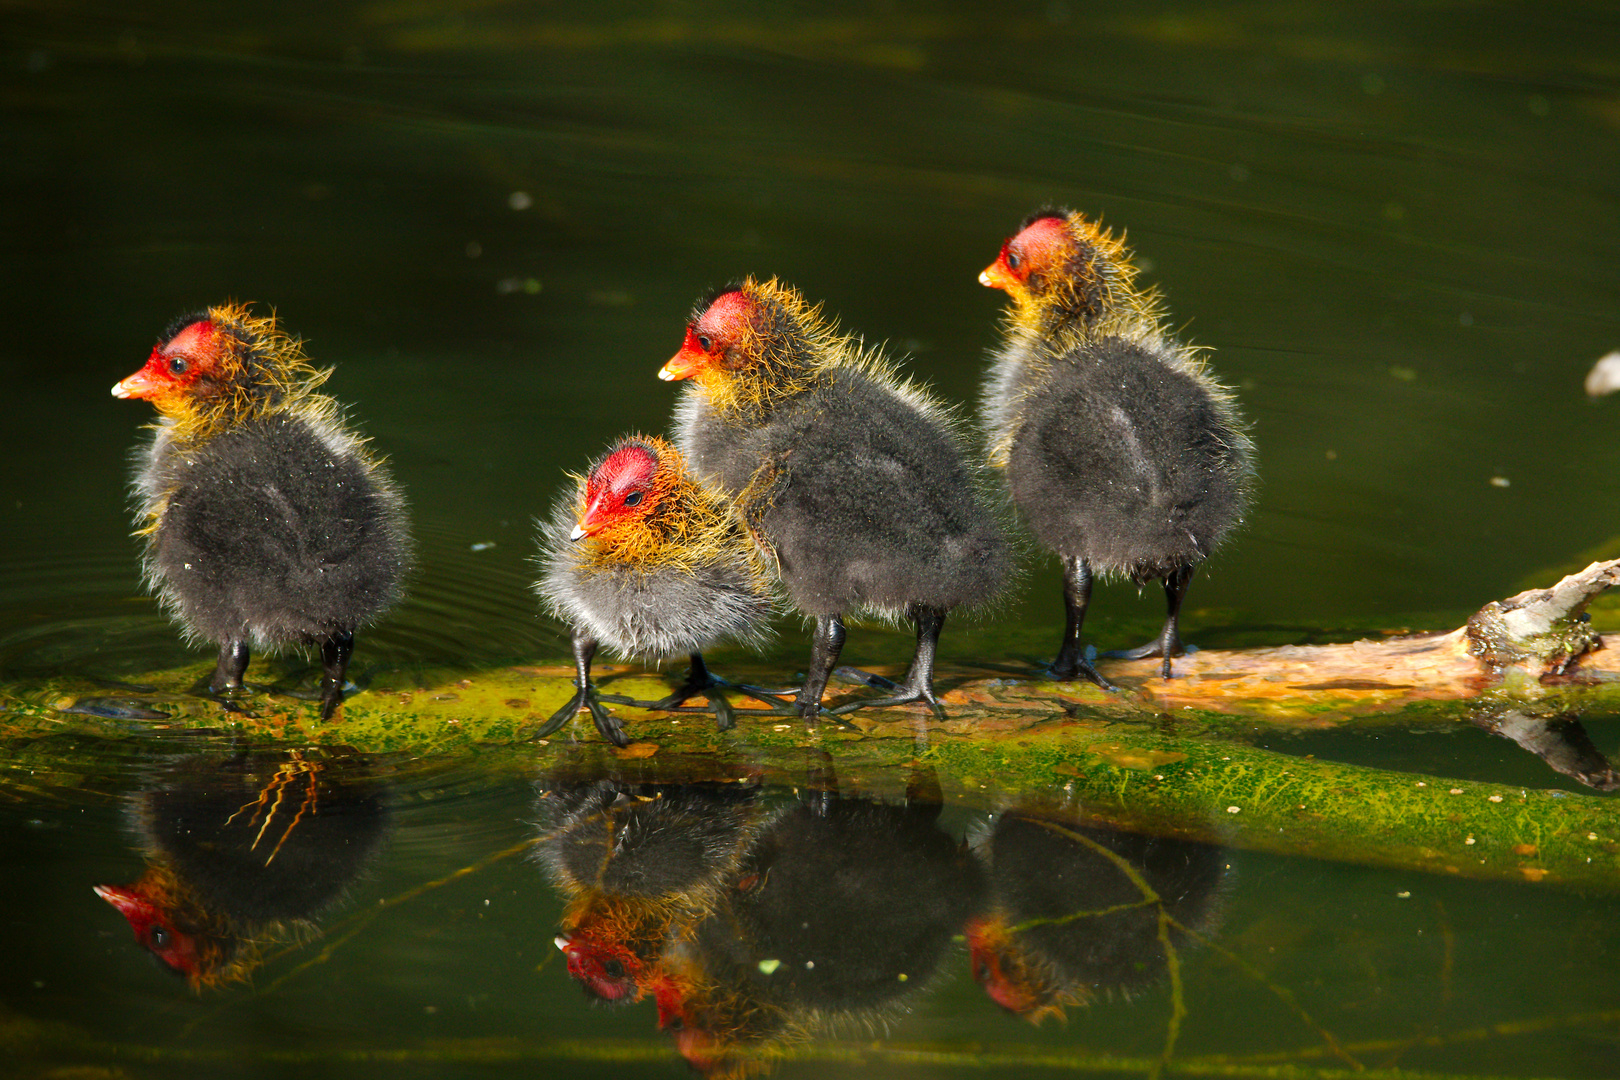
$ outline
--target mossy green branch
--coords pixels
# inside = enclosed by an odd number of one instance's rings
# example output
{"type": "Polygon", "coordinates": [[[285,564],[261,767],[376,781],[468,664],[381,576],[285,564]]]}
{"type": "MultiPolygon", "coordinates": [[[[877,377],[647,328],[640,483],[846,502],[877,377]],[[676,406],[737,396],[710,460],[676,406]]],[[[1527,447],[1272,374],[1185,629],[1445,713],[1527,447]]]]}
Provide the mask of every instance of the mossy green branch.
{"type": "MultiPolygon", "coordinates": [[[[1268,851],[1451,875],[1620,891],[1620,803],[1597,796],[1473,783],[1287,756],[1245,744],[1256,725],[1312,728],[1372,720],[1470,721],[1500,733],[1596,788],[1620,786],[1620,780],[1590,746],[1570,745],[1557,714],[1574,709],[1620,711],[1620,639],[1589,636],[1579,657],[1568,656],[1569,634],[1556,635],[1558,656],[1481,657],[1466,627],[1452,633],[1324,646],[1201,652],[1176,659],[1176,679],[1159,679],[1156,660],[1101,664],[1121,693],[1027,678],[985,677],[982,669],[943,666],[938,680],[950,718],[941,721],[917,706],[852,715],[853,731],[827,722],[811,731],[795,718],[739,710],[738,728],[721,734],[707,715],[616,707],[635,741],[624,750],[606,746],[578,719],[549,741],[533,735],[572,694],[572,667],[561,664],[461,670],[414,668],[376,670],[331,723],[320,723],[316,701],[290,693],[254,693],[225,704],[190,694],[199,671],[151,672],[116,688],[65,679],[46,685],[0,687],[0,732],[11,744],[9,767],[0,777],[0,796],[26,800],[54,786],[77,787],[73,763],[105,740],[208,728],[239,743],[343,745],[368,754],[479,754],[531,775],[567,756],[599,770],[643,770],[662,779],[729,777],[741,762],[785,783],[803,783],[818,755],[831,755],[841,781],[903,792],[907,766],[918,759],[934,768],[947,795],[977,806],[1045,799],[1074,804],[1093,819],[1137,830],[1268,851]]],[[[1596,564],[1552,587],[1489,607],[1533,637],[1576,622],[1588,599],[1620,577],[1620,562],[1596,564]]],[[[669,681],[625,666],[599,665],[595,675],[606,691],[639,700],[663,698],[669,681]]],[[[781,675],[728,662],[732,675],[768,682],[781,675]]],[[[278,670],[260,665],[249,676],[273,683],[278,670]]]]}
{"type": "MultiPolygon", "coordinates": [[[[1178,709],[1173,728],[1158,711],[1083,687],[972,679],[953,688],[952,719],[936,723],[916,708],[855,715],[856,732],[826,724],[812,733],[795,719],[744,715],[733,732],[719,733],[708,716],[623,710],[635,743],[618,751],[597,740],[587,718],[545,743],[525,739],[570,693],[564,668],[512,667],[473,672],[388,674],[346,704],[340,720],[321,725],[315,703],[263,695],[242,703],[250,714],[184,695],[189,675],[153,676],[151,693],[96,698],[103,713],[117,709],[116,701],[174,715],[162,721],[60,711],[81,701],[64,685],[46,702],[13,700],[6,716],[13,753],[7,776],[12,797],[73,781],[73,758],[95,752],[102,739],[203,727],[266,743],[340,744],[373,754],[480,754],[529,776],[570,757],[587,767],[675,779],[730,775],[740,758],[781,783],[803,783],[817,755],[830,753],[842,783],[900,793],[913,760],[934,767],[947,798],[973,805],[1050,800],[1074,804],[1092,819],[1132,829],[1253,849],[1449,875],[1620,891],[1620,802],[1598,796],[1484,784],[1288,756],[1219,736],[1229,721],[1213,710],[1178,709]]],[[[611,679],[612,690],[646,699],[662,692],[665,682],[639,674],[611,679]]]]}

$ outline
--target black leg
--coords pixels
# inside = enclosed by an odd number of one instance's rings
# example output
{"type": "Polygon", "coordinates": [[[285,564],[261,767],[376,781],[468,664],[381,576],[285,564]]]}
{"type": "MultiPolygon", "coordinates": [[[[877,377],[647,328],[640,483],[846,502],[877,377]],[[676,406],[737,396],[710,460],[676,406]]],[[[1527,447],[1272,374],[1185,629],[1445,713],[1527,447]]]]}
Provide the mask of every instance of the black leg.
{"type": "Polygon", "coordinates": [[[1171,678],[1171,659],[1185,650],[1179,636],[1179,613],[1195,570],[1193,565],[1185,565],[1172,571],[1163,579],[1167,608],[1167,618],[1159,637],[1155,640],[1129,650],[1112,651],[1104,655],[1126,659],[1142,659],[1152,657],[1162,657],[1162,678],[1171,678]]]}
{"type": "Polygon", "coordinates": [[[209,690],[214,693],[241,690],[244,684],[244,676],[250,660],[250,651],[248,642],[244,640],[234,640],[222,643],[216,668],[207,685],[209,690]]]}
{"type": "Polygon", "coordinates": [[[799,692],[796,701],[800,716],[807,722],[813,721],[820,711],[821,700],[846,638],[846,631],[838,613],[817,617],[813,640],[812,655],[805,681],[799,692]]]}
{"type": "Polygon", "coordinates": [[[1182,653],[1183,648],[1179,635],[1179,616],[1186,593],[1194,574],[1194,566],[1188,565],[1176,569],[1164,579],[1167,607],[1167,617],[1160,638],[1160,654],[1163,658],[1162,678],[1171,679],[1171,658],[1182,653]]]}
{"type": "Polygon", "coordinates": [[[916,625],[917,645],[913,660],[905,680],[890,697],[857,701],[832,710],[833,714],[840,715],[863,708],[881,708],[920,701],[927,703],[938,718],[944,719],[945,714],[933,691],[933,680],[938,641],[946,616],[944,610],[913,604],[908,613],[916,625]]]}
{"type": "Polygon", "coordinates": [[[1050,676],[1057,681],[1073,681],[1079,678],[1087,679],[1106,691],[1112,691],[1117,688],[1101,676],[1086,655],[1083,637],[1083,626],[1090,600],[1093,578],[1089,564],[1081,557],[1071,556],[1064,559],[1065,580],[1064,595],[1066,614],[1066,626],[1059,652],[1051,666],[1050,676]]]}
{"type": "Polygon", "coordinates": [[[597,646],[595,639],[576,633],[572,643],[576,672],[576,693],[534,734],[533,739],[545,738],[559,729],[583,707],[588,709],[599,732],[609,741],[618,746],[628,745],[629,741],[617,719],[612,716],[601,702],[595,688],[590,681],[590,668],[597,646]]]}
{"type": "Polygon", "coordinates": [[[321,645],[323,674],[321,684],[321,720],[329,720],[343,699],[347,668],[353,653],[354,637],[351,632],[339,632],[326,639],[321,645]]]}

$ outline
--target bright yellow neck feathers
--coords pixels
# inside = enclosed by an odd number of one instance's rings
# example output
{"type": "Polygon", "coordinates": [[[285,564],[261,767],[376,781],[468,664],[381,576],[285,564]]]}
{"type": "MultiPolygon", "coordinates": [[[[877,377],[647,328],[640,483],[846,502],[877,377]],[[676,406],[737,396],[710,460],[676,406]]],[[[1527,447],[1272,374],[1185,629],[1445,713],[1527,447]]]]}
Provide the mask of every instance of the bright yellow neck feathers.
{"type": "Polygon", "coordinates": [[[740,319],[724,360],[702,366],[694,377],[708,396],[712,407],[723,415],[755,417],[768,413],[779,403],[814,387],[825,370],[859,363],[861,349],[856,339],[837,333],[836,326],[822,317],[822,306],[809,304],[798,291],[774,278],[762,283],[750,276],[737,290],[748,303],[748,318],[740,319]]]}
{"type": "Polygon", "coordinates": [[[1156,327],[1161,317],[1161,301],[1156,290],[1139,288],[1135,281],[1139,272],[1123,239],[1074,212],[1062,222],[1062,241],[1041,252],[1042,258],[1006,287],[1013,302],[1005,313],[1010,336],[1031,336],[1049,340],[1084,334],[1140,332],[1144,328],[1156,327]]]}
{"type": "MultiPolygon", "coordinates": [[[[677,449],[657,437],[643,437],[636,440],[657,455],[658,465],[635,512],[620,514],[580,542],[584,546],[586,567],[603,570],[627,567],[691,570],[718,562],[750,560],[751,546],[737,527],[725,499],[704,489],[691,475],[677,449]]],[[[586,512],[587,478],[579,477],[577,508],[580,516],[586,512]]]]}
{"type": "Polygon", "coordinates": [[[263,317],[255,316],[246,305],[228,304],[207,309],[209,332],[204,353],[193,360],[204,367],[195,377],[149,397],[156,409],[172,421],[172,437],[179,442],[202,441],[236,425],[293,409],[314,410],[327,415],[337,410],[333,400],[315,392],[331,374],[331,369],[317,369],[305,354],[301,340],[279,329],[274,313],[263,317]]]}

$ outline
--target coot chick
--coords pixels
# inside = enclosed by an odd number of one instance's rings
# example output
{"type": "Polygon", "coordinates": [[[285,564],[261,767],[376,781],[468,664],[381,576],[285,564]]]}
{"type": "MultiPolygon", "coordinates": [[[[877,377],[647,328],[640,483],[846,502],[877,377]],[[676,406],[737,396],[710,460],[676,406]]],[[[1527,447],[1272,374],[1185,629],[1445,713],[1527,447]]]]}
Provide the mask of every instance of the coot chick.
{"type": "Polygon", "coordinates": [[[993,464],[1003,468],[1015,504],[1037,541],[1064,561],[1067,627],[1051,672],[1059,680],[1083,677],[1110,689],[1085,655],[1081,636],[1094,573],[1125,576],[1140,586],[1153,579],[1164,582],[1167,619],[1157,640],[1117,655],[1133,659],[1162,655],[1162,676],[1171,677],[1171,657],[1180,653],[1179,613],[1195,568],[1240,522],[1252,496],[1252,445],[1230,392],[1207,373],[1200,354],[1163,333],[1156,295],[1139,289],[1124,244],[1080,215],[1042,211],[1029,220],[981,275],[981,283],[1006,290],[1013,302],[1005,322],[1005,343],[993,355],[982,408],[993,464]]]}
{"type": "Polygon", "coordinates": [[[259,318],[245,305],[227,304],[181,318],[171,325],[143,368],[112,387],[114,397],[149,399],[161,414],[150,442],[138,451],[134,488],[145,542],[144,572],[149,585],[189,638],[215,642],[221,651],[207,689],[216,694],[241,689],[251,650],[319,646],[322,658],[321,717],[328,720],[342,700],[355,631],[396,603],[411,559],[405,503],[382,463],[348,426],[339,403],[316,391],[332,372],[313,368],[299,340],[280,330],[274,314],[259,318]]]}
{"type": "Polygon", "coordinates": [[[772,607],[766,575],[756,562],[752,541],[736,522],[726,501],[695,482],[676,448],[659,438],[636,436],[623,439],[593,464],[574,490],[561,496],[540,533],[542,577],[535,587],[551,611],[572,627],[578,691],[538,732],[536,738],[552,733],[585,706],[604,737],[619,746],[629,743],[620,723],[608,713],[589,677],[591,661],[600,642],[624,657],[651,660],[687,653],[692,663],[686,684],[672,696],[650,707],[668,709],[699,693],[709,698],[722,731],[734,725],[734,712],[716,689],[725,684],[709,673],[700,651],[726,638],[756,647],[766,639],[772,607]]]}
{"type": "Polygon", "coordinates": [[[917,626],[917,647],[908,675],[889,697],[857,702],[834,712],[922,701],[942,715],[933,687],[934,658],[946,613],[957,606],[984,604],[1002,591],[1012,572],[1011,550],[974,467],[967,462],[950,412],[921,388],[900,377],[878,351],[836,331],[796,290],[779,282],[748,279],[697,305],[680,351],[658,373],[663,380],[694,380],[677,409],[676,439],[701,478],[736,500],[736,510],[775,567],[793,607],[816,620],[812,657],[796,702],[801,717],[814,718],[845,638],[843,618],[849,612],[893,620],[904,614],[917,626]]]}
{"type": "Polygon", "coordinates": [[[1004,311],[1003,341],[994,352],[981,401],[981,418],[991,438],[992,459],[1003,464],[1011,410],[1030,385],[1034,357],[1080,335],[1159,321],[1161,304],[1156,292],[1136,285],[1138,272],[1123,241],[1081,215],[1047,208],[1034,212],[1004,244],[996,261],[979,274],[980,284],[1005,290],[1014,302],[1004,311]]]}

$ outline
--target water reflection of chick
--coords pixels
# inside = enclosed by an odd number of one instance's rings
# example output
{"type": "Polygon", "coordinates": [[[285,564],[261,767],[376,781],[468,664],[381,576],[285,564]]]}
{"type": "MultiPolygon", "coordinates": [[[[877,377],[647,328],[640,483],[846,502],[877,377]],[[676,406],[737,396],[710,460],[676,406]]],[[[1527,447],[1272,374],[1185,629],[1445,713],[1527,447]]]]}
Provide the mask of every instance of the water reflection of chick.
{"type": "Polygon", "coordinates": [[[738,867],[761,814],[757,785],[750,782],[675,785],[627,784],[604,779],[593,783],[551,783],[540,795],[539,804],[547,836],[535,853],[570,900],[555,942],[566,958],[568,970],[590,997],[609,1003],[627,1003],[641,999],[669,940],[714,908],[738,867]]]}
{"type": "Polygon", "coordinates": [[[780,1048],[832,1027],[881,1025],[898,1018],[937,972],[953,937],[975,911],[983,892],[982,873],[962,846],[936,826],[940,805],[936,788],[899,806],[823,793],[776,816],[751,848],[724,903],[672,949],[654,986],[661,1024],[690,1063],[706,1076],[737,1077],[764,1071],[780,1048]]]}
{"type": "Polygon", "coordinates": [[[1021,811],[1004,813],[974,847],[988,870],[991,897],[988,911],[967,926],[973,976],[1002,1008],[1038,1023],[1049,1015],[1063,1016],[1065,1007],[1115,993],[1126,996],[1157,981],[1166,968],[1165,942],[1161,936],[1161,911],[1168,917],[1163,930],[1174,948],[1187,939],[1175,924],[1201,932],[1215,922],[1226,860],[1222,849],[1203,844],[1080,826],[1071,819],[1021,811]]]}
{"type": "Polygon", "coordinates": [[[387,822],[381,791],[360,758],[308,750],[191,756],[177,760],[155,786],[137,796],[132,811],[149,863],[140,880],[125,887],[98,885],[94,891],[124,914],[141,945],[198,990],[246,978],[268,945],[295,939],[358,875],[378,847],[387,822]]]}

